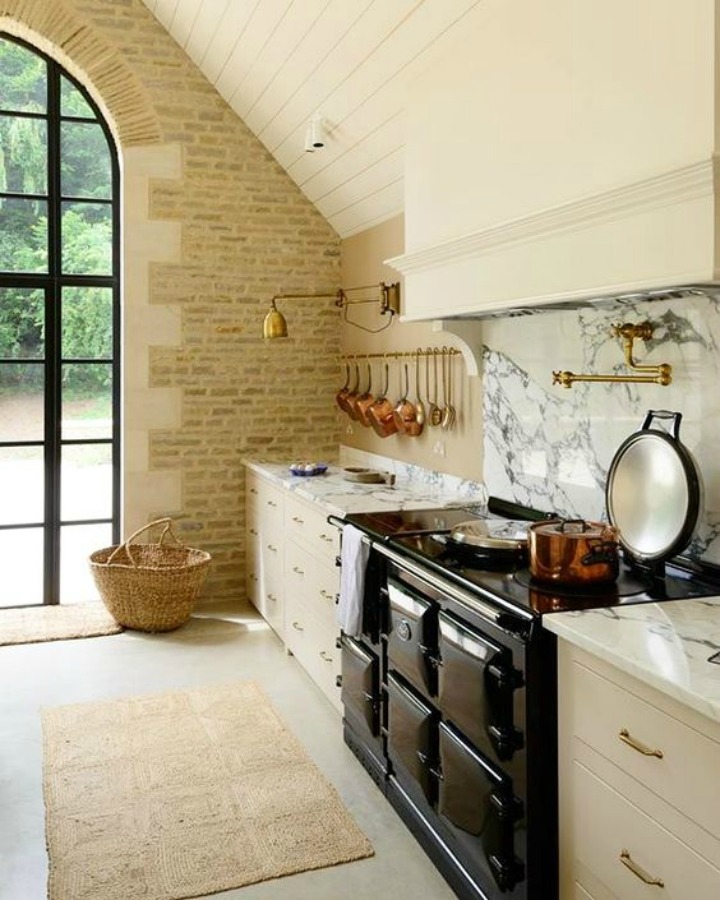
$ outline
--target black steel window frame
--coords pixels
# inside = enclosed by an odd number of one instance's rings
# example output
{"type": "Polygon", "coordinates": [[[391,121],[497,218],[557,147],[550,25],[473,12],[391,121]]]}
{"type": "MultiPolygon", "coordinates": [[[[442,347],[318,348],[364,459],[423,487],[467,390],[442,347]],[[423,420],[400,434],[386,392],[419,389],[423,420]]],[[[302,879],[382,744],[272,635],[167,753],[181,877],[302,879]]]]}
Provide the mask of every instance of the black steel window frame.
{"type": "Polygon", "coordinates": [[[0,359],[0,365],[43,363],[45,368],[44,441],[0,441],[0,449],[15,447],[44,447],[45,499],[44,522],[0,525],[0,531],[36,528],[44,528],[43,605],[59,604],[61,528],[97,524],[111,524],[113,543],[118,543],[120,536],[121,475],[120,464],[121,419],[120,312],[120,176],[117,150],[114,138],[101,112],[86,89],[53,59],[31,44],[13,35],[0,31],[0,38],[20,45],[44,60],[47,74],[47,107],[44,113],[0,109],[0,116],[23,117],[47,122],[47,195],[0,192],[0,197],[9,199],[38,200],[47,203],[48,231],[48,267],[46,273],[11,273],[0,270],[0,287],[41,289],[45,299],[45,359],[0,359]],[[111,446],[112,462],[112,510],[110,518],[63,521],[61,517],[61,451],[64,446],[102,444],[111,446]],[[112,429],[110,438],[88,439],[63,439],[61,434],[62,366],[68,363],[112,365],[112,429]],[[63,287],[109,287],[112,291],[112,358],[62,358],[61,346],[62,298],[63,287]],[[93,123],[101,126],[108,145],[111,162],[111,199],[62,196],[60,154],[61,122],[93,123]],[[61,225],[63,204],[69,202],[110,206],[112,226],[112,271],[110,275],[63,275],[62,270],[62,246],[61,225]],[[61,114],[61,77],[80,92],[95,115],[95,119],[61,114]]]}

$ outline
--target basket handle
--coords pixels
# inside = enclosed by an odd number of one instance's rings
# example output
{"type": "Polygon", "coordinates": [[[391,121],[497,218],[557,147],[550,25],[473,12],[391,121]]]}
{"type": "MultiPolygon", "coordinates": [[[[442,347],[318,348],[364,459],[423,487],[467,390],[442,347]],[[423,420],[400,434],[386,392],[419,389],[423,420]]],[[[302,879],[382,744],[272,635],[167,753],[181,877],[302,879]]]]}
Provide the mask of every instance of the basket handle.
{"type": "Polygon", "coordinates": [[[128,558],[135,569],[137,564],[131,552],[130,547],[132,541],[141,534],[156,526],[164,525],[158,544],[162,545],[165,538],[169,533],[176,543],[182,545],[172,528],[172,519],[169,517],[164,517],[149,523],[136,530],[133,534],[128,537],[125,542],[117,546],[108,559],[106,564],[110,565],[116,555],[124,548],[128,558]]]}

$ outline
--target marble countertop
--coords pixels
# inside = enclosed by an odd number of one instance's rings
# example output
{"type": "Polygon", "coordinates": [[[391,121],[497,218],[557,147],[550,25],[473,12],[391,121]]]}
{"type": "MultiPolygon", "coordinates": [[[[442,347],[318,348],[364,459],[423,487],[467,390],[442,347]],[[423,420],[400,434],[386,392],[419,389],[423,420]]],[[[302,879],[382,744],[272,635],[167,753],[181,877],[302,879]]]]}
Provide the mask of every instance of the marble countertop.
{"type": "Polygon", "coordinates": [[[396,476],[395,484],[361,484],[348,481],[343,478],[343,469],[337,466],[330,466],[325,474],[314,476],[294,476],[289,471],[288,465],[284,464],[246,460],[245,464],[251,470],[300,497],[319,504],[329,514],[342,516],[348,513],[384,511],[476,505],[484,505],[486,498],[484,491],[475,483],[458,479],[437,477],[437,473],[428,473],[426,478],[422,470],[416,470],[412,477],[396,476]]]}
{"type": "Polygon", "coordinates": [[[720,665],[709,662],[709,657],[720,652],[720,597],[632,605],[605,609],[550,614],[543,617],[543,625],[556,634],[714,720],[720,723],[720,665]]]}

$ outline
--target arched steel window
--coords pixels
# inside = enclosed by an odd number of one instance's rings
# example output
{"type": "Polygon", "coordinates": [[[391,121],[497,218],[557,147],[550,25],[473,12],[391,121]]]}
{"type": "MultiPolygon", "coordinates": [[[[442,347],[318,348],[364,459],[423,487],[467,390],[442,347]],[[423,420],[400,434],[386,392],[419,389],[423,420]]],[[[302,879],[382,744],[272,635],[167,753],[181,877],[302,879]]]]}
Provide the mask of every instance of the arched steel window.
{"type": "Polygon", "coordinates": [[[84,88],[57,63],[19,39],[0,32],[0,607],[78,602],[96,598],[86,560],[91,551],[118,541],[120,500],[119,243],[119,167],[114,142],[106,122],[84,88]]]}

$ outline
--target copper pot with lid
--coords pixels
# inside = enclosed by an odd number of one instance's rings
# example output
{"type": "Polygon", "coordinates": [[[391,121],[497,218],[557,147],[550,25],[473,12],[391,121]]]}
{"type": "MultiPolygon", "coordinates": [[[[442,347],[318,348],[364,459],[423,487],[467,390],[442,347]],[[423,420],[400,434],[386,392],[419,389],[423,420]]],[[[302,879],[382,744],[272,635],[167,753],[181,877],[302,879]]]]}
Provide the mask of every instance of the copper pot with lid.
{"type": "Polygon", "coordinates": [[[618,536],[616,529],[610,525],[582,520],[554,519],[530,524],[528,531],[529,568],[531,576],[539,581],[561,585],[578,586],[588,586],[616,581],[619,571],[618,536]]]}

